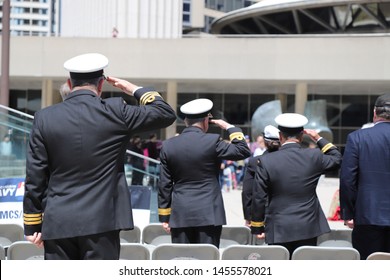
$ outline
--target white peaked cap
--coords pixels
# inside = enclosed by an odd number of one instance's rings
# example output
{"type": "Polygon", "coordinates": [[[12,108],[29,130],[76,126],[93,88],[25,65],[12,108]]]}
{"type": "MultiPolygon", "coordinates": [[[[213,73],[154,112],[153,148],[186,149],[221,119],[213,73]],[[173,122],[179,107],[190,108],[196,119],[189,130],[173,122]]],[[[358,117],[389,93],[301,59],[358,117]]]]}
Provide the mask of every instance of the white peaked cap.
{"type": "Polygon", "coordinates": [[[211,100],[204,98],[199,98],[201,99],[196,99],[188,102],[184,104],[180,107],[180,111],[188,118],[201,118],[207,116],[208,114],[211,110],[213,106],[213,102],[211,100]]]}
{"type": "Polygon", "coordinates": [[[280,130],[277,128],[271,125],[267,125],[264,129],[264,139],[267,140],[279,140],[279,134],[280,130]]]}
{"type": "Polygon", "coordinates": [[[294,113],[285,113],[279,115],[275,118],[275,122],[278,124],[278,129],[281,131],[286,132],[290,132],[292,133],[301,131],[304,129],[304,125],[308,124],[308,119],[304,116],[300,114],[294,113]]]}
{"type": "Polygon", "coordinates": [[[69,71],[72,78],[79,79],[84,79],[101,77],[103,74],[103,69],[107,67],[109,62],[107,57],[101,54],[97,53],[87,53],[85,54],[79,55],[68,60],[64,64],[64,68],[69,71]]]}

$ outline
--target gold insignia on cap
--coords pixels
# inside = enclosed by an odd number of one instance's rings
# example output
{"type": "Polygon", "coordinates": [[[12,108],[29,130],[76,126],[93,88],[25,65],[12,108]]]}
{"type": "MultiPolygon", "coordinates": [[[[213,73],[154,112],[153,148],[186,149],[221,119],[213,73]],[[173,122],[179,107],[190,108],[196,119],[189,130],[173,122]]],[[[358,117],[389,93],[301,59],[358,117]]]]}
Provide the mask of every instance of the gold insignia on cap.
{"type": "Polygon", "coordinates": [[[244,139],[244,134],[241,132],[236,132],[234,133],[233,133],[229,135],[230,141],[234,140],[235,139],[240,140],[240,141],[244,139]]]}
{"type": "Polygon", "coordinates": [[[150,103],[154,101],[156,97],[157,96],[161,97],[159,93],[154,91],[150,92],[147,92],[142,95],[140,99],[140,103],[141,105],[145,105],[150,103]]]}

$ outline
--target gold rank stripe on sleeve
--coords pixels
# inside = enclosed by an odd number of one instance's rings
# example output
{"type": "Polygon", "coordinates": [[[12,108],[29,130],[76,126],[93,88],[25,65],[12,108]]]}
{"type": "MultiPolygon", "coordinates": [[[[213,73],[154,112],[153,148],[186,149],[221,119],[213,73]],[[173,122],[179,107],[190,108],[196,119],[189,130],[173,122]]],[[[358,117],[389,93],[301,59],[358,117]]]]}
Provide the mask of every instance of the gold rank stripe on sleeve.
{"type": "Polygon", "coordinates": [[[38,225],[42,223],[42,213],[40,213],[28,214],[24,213],[24,224],[27,225],[38,225]]]}
{"type": "Polygon", "coordinates": [[[159,93],[154,91],[150,91],[152,92],[147,92],[142,95],[140,99],[140,103],[141,105],[145,105],[152,102],[156,99],[156,96],[161,97],[159,93]]]}
{"type": "Polygon", "coordinates": [[[244,134],[241,132],[235,132],[229,135],[230,141],[235,140],[233,139],[242,140],[244,139],[244,134]]]}
{"type": "Polygon", "coordinates": [[[162,216],[166,216],[171,214],[171,208],[159,208],[158,210],[158,214],[162,216]]]}
{"type": "Polygon", "coordinates": [[[326,153],[328,150],[334,146],[332,143],[329,143],[327,144],[321,149],[322,153],[326,153]]]}
{"type": "Polygon", "coordinates": [[[264,222],[257,222],[251,221],[251,226],[254,227],[263,227],[265,225],[264,222]]]}

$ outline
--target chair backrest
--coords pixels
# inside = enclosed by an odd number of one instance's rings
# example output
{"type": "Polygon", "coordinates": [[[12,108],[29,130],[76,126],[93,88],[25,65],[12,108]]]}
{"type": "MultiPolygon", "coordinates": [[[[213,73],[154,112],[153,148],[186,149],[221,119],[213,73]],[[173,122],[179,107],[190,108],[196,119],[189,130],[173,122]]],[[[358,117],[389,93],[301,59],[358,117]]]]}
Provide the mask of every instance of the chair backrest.
{"type": "Polygon", "coordinates": [[[350,229],[333,229],[329,232],[319,236],[317,239],[317,245],[323,247],[352,247],[352,236],[351,238],[352,230],[350,229]]]}
{"type": "Polygon", "coordinates": [[[152,252],[151,260],[171,260],[175,259],[180,260],[178,259],[189,260],[220,260],[220,252],[216,246],[209,244],[183,244],[173,243],[171,244],[162,244],[155,247],[152,252]]]}
{"type": "Polygon", "coordinates": [[[23,241],[25,240],[24,235],[24,230],[22,226],[18,224],[0,224],[0,243],[4,248],[8,248],[13,242],[19,241],[23,241]]]}
{"type": "Polygon", "coordinates": [[[219,248],[225,248],[232,245],[247,245],[251,243],[251,232],[249,228],[245,226],[223,226],[222,229],[220,244],[219,248]]]}
{"type": "Polygon", "coordinates": [[[252,245],[233,245],[226,248],[222,251],[221,259],[224,260],[289,260],[289,251],[285,247],[278,245],[266,245],[262,246],[252,245]]]}
{"type": "Polygon", "coordinates": [[[5,248],[4,247],[0,245],[0,260],[5,260],[5,248]]]}
{"type": "Polygon", "coordinates": [[[7,251],[7,260],[43,260],[44,258],[44,250],[43,248],[39,248],[35,245],[32,243],[28,241],[17,241],[12,243],[9,247],[7,251]]]}
{"type": "Polygon", "coordinates": [[[296,249],[293,253],[291,259],[294,260],[360,260],[360,256],[359,252],[355,249],[350,247],[330,247],[308,246],[301,246],[296,249]]]}
{"type": "Polygon", "coordinates": [[[120,231],[120,237],[121,243],[140,243],[141,241],[141,231],[139,227],[135,225],[133,230],[124,230],[120,231]]]}
{"type": "Polygon", "coordinates": [[[145,226],[142,231],[142,243],[156,246],[162,244],[171,243],[171,235],[164,230],[161,223],[152,223],[145,226]]]}
{"type": "Polygon", "coordinates": [[[150,260],[150,252],[148,248],[142,244],[132,243],[121,243],[120,254],[120,259],[123,260],[150,260]]]}
{"type": "Polygon", "coordinates": [[[254,245],[268,245],[265,243],[265,239],[264,238],[262,239],[257,238],[256,236],[257,236],[256,234],[252,234],[251,237],[251,243],[249,244],[254,245]]]}
{"type": "Polygon", "coordinates": [[[390,253],[388,252],[375,252],[371,254],[367,257],[367,260],[390,260],[390,253]]]}

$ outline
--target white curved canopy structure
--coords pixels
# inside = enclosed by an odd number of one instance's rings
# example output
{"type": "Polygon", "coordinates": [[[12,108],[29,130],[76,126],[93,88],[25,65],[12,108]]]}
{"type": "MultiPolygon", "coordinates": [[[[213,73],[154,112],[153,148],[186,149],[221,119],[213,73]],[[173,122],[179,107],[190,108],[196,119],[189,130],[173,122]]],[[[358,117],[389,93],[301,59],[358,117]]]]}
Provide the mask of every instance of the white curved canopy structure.
{"type": "Polygon", "coordinates": [[[264,0],[260,2],[245,8],[233,11],[217,19],[212,23],[211,32],[215,34],[220,34],[233,35],[238,34],[242,35],[259,34],[327,34],[350,33],[388,33],[390,30],[390,0],[264,0]]]}

